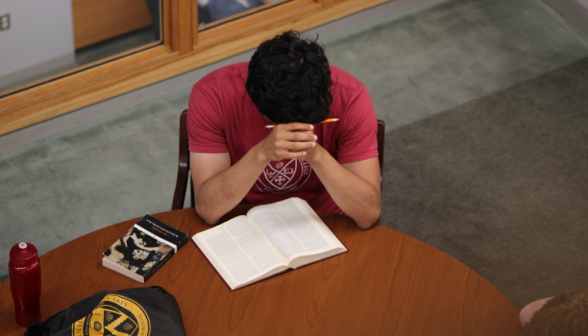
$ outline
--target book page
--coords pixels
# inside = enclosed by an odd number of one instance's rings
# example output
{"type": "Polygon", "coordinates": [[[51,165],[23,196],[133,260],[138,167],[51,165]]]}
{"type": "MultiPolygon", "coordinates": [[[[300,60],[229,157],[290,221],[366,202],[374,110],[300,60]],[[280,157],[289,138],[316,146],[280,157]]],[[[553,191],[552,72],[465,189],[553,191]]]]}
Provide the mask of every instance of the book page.
{"type": "MultiPolygon", "coordinates": [[[[245,283],[262,275],[279,266],[284,266],[285,262],[277,255],[249,220],[244,216],[239,216],[229,221],[224,224],[197,234],[198,239],[202,241],[220,262],[237,284],[245,283]]],[[[219,271],[224,278],[223,272],[219,271]]]]}
{"type": "Polygon", "coordinates": [[[268,205],[255,207],[249,211],[248,215],[283,258],[288,264],[295,258],[302,255],[318,254],[325,251],[338,247],[340,247],[346,250],[338,240],[305,201],[295,198],[291,198],[283,201],[268,205]]]}

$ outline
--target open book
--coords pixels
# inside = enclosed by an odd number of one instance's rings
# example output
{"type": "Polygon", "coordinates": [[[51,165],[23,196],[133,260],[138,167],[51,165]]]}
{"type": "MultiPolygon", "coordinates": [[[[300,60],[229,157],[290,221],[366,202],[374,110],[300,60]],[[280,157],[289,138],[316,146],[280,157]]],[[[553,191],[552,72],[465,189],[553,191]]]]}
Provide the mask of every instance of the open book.
{"type": "Polygon", "coordinates": [[[237,289],[282,272],[290,268],[296,268],[348,251],[305,201],[296,197],[268,205],[257,206],[249,210],[246,216],[239,216],[215,227],[199,233],[191,237],[232,290],[237,289]]]}

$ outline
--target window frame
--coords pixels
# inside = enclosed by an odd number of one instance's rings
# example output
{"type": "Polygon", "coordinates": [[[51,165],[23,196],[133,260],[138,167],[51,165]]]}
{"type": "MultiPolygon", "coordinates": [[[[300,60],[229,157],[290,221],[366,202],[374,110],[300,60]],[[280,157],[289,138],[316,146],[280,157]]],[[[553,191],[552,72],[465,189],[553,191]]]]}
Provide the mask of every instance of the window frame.
{"type": "Polygon", "coordinates": [[[276,5],[270,5],[267,9],[253,11],[248,15],[213,26],[200,31],[197,22],[197,0],[161,0],[162,17],[163,43],[146,49],[133,50],[96,63],[81,69],[77,69],[43,80],[44,83],[19,91],[0,98],[0,136],[131,91],[178,75],[255,48],[259,43],[283,31],[292,29],[301,31],[309,29],[392,0],[295,0],[276,5]]]}

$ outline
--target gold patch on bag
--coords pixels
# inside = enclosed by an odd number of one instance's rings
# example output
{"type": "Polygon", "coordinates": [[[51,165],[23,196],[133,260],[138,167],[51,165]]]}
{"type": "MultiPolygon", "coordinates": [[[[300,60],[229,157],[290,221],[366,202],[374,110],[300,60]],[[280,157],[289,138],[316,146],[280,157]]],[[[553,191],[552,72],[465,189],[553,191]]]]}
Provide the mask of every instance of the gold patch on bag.
{"type": "Polygon", "coordinates": [[[130,336],[149,336],[151,332],[151,327],[149,318],[146,312],[141,305],[129,298],[116,294],[110,294],[105,297],[89,315],[79,320],[72,324],[72,336],[107,336],[111,335],[130,336]]]}

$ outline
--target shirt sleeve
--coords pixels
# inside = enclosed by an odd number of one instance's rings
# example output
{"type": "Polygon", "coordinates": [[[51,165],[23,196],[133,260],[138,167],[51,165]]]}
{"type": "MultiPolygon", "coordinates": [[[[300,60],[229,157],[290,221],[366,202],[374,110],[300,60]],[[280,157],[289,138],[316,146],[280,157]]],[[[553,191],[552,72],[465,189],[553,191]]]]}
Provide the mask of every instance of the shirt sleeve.
{"type": "Polygon", "coordinates": [[[189,100],[187,125],[189,141],[189,151],[200,153],[220,153],[229,152],[224,127],[222,111],[222,103],[219,95],[211,86],[201,86],[197,83],[193,88],[189,100]]]}
{"type": "Polygon", "coordinates": [[[350,103],[346,112],[342,117],[341,124],[342,128],[339,139],[337,143],[337,159],[340,164],[355,162],[375,157],[378,157],[377,136],[377,120],[371,99],[367,90],[363,87],[356,99],[350,103]]]}

